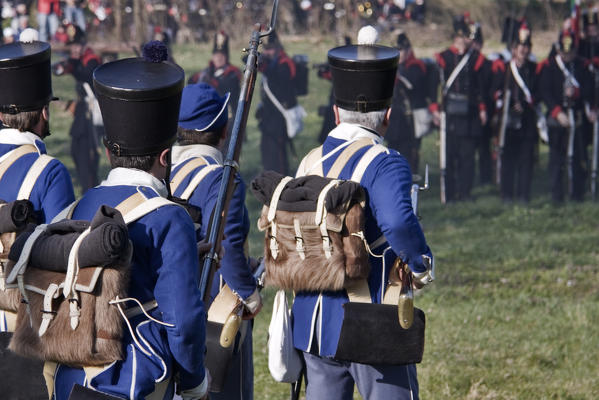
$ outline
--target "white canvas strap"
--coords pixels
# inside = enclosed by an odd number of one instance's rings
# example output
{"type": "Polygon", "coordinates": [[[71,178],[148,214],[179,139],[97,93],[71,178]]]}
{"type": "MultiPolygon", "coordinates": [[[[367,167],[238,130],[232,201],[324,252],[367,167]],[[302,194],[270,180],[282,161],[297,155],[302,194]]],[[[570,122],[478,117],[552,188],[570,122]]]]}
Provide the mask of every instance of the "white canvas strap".
{"type": "Polygon", "coordinates": [[[363,155],[358,164],[354,170],[350,179],[352,182],[360,183],[363,176],[366,170],[373,160],[380,154],[385,152],[388,153],[388,149],[382,145],[378,144],[373,146],[363,155]]]}
{"type": "Polygon", "coordinates": [[[468,62],[472,54],[472,50],[469,50],[464,56],[453,70],[445,84],[443,91],[444,95],[448,93],[449,90],[461,72],[468,62]]]}
{"type": "Polygon", "coordinates": [[[580,84],[579,83],[572,73],[567,69],[560,55],[559,54],[555,56],[555,58],[556,62],[563,74],[565,79],[570,81],[575,88],[580,88],[580,84]]]}
{"type": "Polygon", "coordinates": [[[29,170],[20,188],[17,196],[17,200],[27,200],[30,196],[33,189],[39,177],[48,164],[54,159],[48,155],[42,154],[38,158],[33,164],[29,170]]]}
{"type": "Polygon", "coordinates": [[[293,179],[292,177],[284,177],[279,183],[275,189],[272,196],[267,217],[269,223],[274,221],[278,203],[283,190],[287,183],[293,179]]]}
{"type": "Polygon", "coordinates": [[[300,223],[298,219],[294,218],[293,220],[296,244],[296,250],[300,256],[301,260],[305,260],[305,253],[304,240],[302,235],[300,223]]]}
{"type": "Polygon", "coordinates": [[[301,162],[296,174],[296,178],[308,175],[315,169],[314,174],[320,176],[324,176],[322,169],[322,158],[323,146],[321,145],[308,153],[301,162]]]}
{"type": "Polygon", "coordinates": [[[193,159],[189,161],[183,166],[177,172],[170,181],[171,192],[175,193],[185,177],[189,175],[192,171],[201,166],[208,164],[207,160],[203,157],[199,156],[199,157],[193,159]]]}
{"type": "Polygon", "coordinates": [[[332,255],[332,248],[330,238],[327,229],[327,220],[326,197],[328,193],[331,189],[339,184],[340,180],[333,180],[326,185],[321,192],[318,199],[316,213],[315,218],[315,222],[319,227],[323,244],[323,250],[325,254],[326,259],[329,259],[332,255]]]}
{"type": "Polygon", "coordinates": [[[22,145],[11,151],[5,154],[0,161],[0,180],[9,168],[19,159],[23,156],[29,154],[38,152],[37,148],[32,145],[22,145]]]}
{"type": "Polygon", "coordinates": [[[351,140],[341,144],[334,149],[322,157],[322,146],[320,146],[321,152],[321,158],[312,164],[308,166],[308,168],[303,175],[310,175],[314,169],[318,168],[315,174],[320,176],[324,176],[324,171],[323,173],[322,166],[323,162],[348,146],[355,142],[357,140],[351,140]]]}
{"type": "Polygon", "coordinates": [[[207,165],[198,172],[190,182],[180,197],[185,200],[189,199],[195,190],[206,176],[211,172],[221,167],[221,165],[215,164],[207,165]]]}
{"type": "Polygon", "coordinates": [[[398,78],[404,85],[408,90],[412,90],[413,89],[413,85],[412,84],[407,78],[402,75],[398,73],[397,76],[398,78]]]}
{"type": "Polygon", "coordinates": [[[533,101],[531,93],[528,87],[524,81],[522,77],[514,60],[510,60],[510,68],[513,76],[516,82],[520,88],[523,92],[525,96],[527,103],[531,105],[533,104],[533,101]]]}

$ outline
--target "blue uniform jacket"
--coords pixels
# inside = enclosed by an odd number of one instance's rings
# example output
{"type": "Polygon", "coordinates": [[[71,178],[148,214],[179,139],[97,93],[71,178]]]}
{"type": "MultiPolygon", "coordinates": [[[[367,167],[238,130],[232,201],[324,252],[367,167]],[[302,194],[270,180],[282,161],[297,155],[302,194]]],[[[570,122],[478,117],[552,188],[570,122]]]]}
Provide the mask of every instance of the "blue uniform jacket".
{"type": "MultiPolygon", "coordinates": [[[[388,242],[370,250],[379,255],[388,247],[392,247],[385,254],[384,259],[370,256],[371,271],[368,280],[372,302],[381,304],[387,284],[389,272],[397,255],[402,253],[402,258],[414,272],[426,272],[421,255],[432,255],[425,239],[418,220],[413,211],[410,194],[412,179],[410,168],[406,159],[393,149],[374,158],[362,177],[361,184],[366,193],[366,209],[365,236],[368,243],[373,243],[384,234],[388,242]]],[[[335,292],[297,292],[293,306],[293,335],[295,348],[309,352],[315,339],[318,344],[318,354],[327,357],[335,356],[343,319],[343,304],[349,301],[344,290],[335,292]],[[315,333],[320,337],[314,338],[315,333]]],[[[349,140],[364,138],[372,139],[373,145],[382,143],[382,138],[372,131],[357,125],[342,123],[329,134],[323,145],[323,156],[349,140]]],[[[338,177],[349,180],[361,157],[371,146],[367,146],[356,153],[349,161],[338,177]]],[[[326,176],[341,151],[323,161],[323,171],[326,176]]]]}
{"type": "MultiPolygon", "coordinates": [[[[230,203],[224,233],[223,245],[225,253],[211,289],[211,297],[215,297],[219,290],[219,281],[218,277],[222,277],[229,287],[243,300],[248,299],[256,290],[256,283],[248,264],[248,258],[244,251],[245,242],[249,232],[250,223],[247,209],[244,204],[246,187],[240,176],[236,174],[235,181],[236,185],[234,193],[230,203]]],[[[217,200],[222,178],[223,168],[218,168],[211,172],[202,180],[189,199],[190,204],[201,209],[202,217],[201,225],[199,234],[201,238],[207,237],[211,216],[217,200]]],[[[203,157],[211,164],[222,165],[223,161],[221,152],[211,146],[203,145],[173,146],[173,162],[174,166],[171,176],[175,176],[180,169],[194,158],[203,157]]],[[[173,194],[176,198],[180,196],[196,174],[206,166],[200,166],[186,176],[173,194]]]]}
{"type": "MultiPolygon", "coordinates": [[[[100,391],[127,398],[141,399],[159,390],[166,390],[159,398],[170,399],[173,394],[173,383],[171,378],[177,373],[180,378],[180,388],[184,390],[196,387],[203,382],[205,373],[203,360],[205,352],[205,310],[199,294],[199,267],[193,222],[185,210],[177,205],[161,207],[127,226],[133,245],[133,256],[131,266],[131,279],[128,295],[144,303],[155,299],[159,306],[149,312],[152,317],[175,326],[171,327],[164,326],[150,320],[142,314],[129,320],[139,342],[147,354],[142,351],[123,322],[125,337],[123,345],[126,349],[125,359],[112,364],[93,377],[84,375],[82,370],[59,365],[56,374],[55,400],[67,399],[73,383],[83,383],[100,391]]],[[[106,181],[86,193],[75,209],[73,219],[91,220],[98,208],[104,204],[114,207],[137,191],[149,198],[167,194],[165,186],[150,174],[134,169],[116,168],[111,171],[106,181]]],[[[134,306],[132,302],[127,304],[128,309],[134,306]]]]}
{"type": "MultiPolygon", "coordinates": [[[[33,203],[34,209],[40,213],[40,223],[48,223],[63,209],[75,200],[71,179],[65,166],[59,161],[54,158],[45,168],[39,177],[31,193],[29,200],[33,203]]],[[[15,129],[1,129],[0,134],[0,158],[11,151],[23,145],[30,144],[35,146],[38,150],[39,154],[32,153],[22,156],[7,170],[0,181],[0,199],[9,202],[16,200],[20,188],[31,166],[41,154],[46,154],[46,148],[42,140],[35,134],[28,132],[20,132],[15,129]]]]}

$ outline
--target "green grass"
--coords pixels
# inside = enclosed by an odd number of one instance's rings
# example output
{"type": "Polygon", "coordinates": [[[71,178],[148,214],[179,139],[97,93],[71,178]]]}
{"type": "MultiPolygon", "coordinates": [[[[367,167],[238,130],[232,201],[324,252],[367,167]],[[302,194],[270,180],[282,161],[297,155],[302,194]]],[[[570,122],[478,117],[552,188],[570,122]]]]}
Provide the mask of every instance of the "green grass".
{"type": "MultiPolygon", "coordinates": [[[[554,207],[548,203],[547,146],[541,146],[533,187],[533,199],[530,205],[505,205],[499,201],[495,187],[475,188],[475,202],[440,206],[438,190],[437,135],[430,135],[423,142],[421,162],[430,164],[432,189],[421,194],[420,213],[427,240],[436,257],[437,280],[418,294],[415,304],[427,313],[426,347],[423,361],[418,367],[422,399],[599,399],[599,282],[597,270],[599,262],[599,207],[591,202],[554,207]]],[[[265,290],[266,306],[256,320],[254,331],[255,399],[283,399],[288,397],[289,385],[275,383],[268,373],[266,348],[267,332],[274,290],[265,290]]],[[[330,84],[318,79],[314,72],[310,77],[310,95],[300,100],[308,112],[305,130],[294,142],[299,157],[315,146],[321,121],[316,112],[318,106],[327,103],[330,84]]],[[[256,90],[240,164],[247,183],[260,171],[259,135],[253,113],[259,98],[256,90]]],[[[53,134],[48,140],[49,153],[58,156],[72,171],[73,164],[69,154],[69,116],[53,106],[52,125],[53,134]]],[[[209,52],[209,46],[175,48],[175,57],[188,73],[205,66],[209,52]]],[[[289,54],[308,53],[312,62],[322,62],[332,42],[296,41],[287,45],[289,54]]],[[[247,202],[252,222],[250,247],[253,257],[262,254],[262,234],[254,227],[261,207],[249,192],[247,202]]],[[[55,92],[62,98],[73,97],[73,81],[68,76],[54,79],[55,92]]],[[[292,167],[298,166],[299,158],[291,158],[292,167]]],[[[107,171],[106,160],[102,157],[103,173],[107,171]]],[[[245,43],[235,43],[232,49],[241,48],[245,43]]]]}

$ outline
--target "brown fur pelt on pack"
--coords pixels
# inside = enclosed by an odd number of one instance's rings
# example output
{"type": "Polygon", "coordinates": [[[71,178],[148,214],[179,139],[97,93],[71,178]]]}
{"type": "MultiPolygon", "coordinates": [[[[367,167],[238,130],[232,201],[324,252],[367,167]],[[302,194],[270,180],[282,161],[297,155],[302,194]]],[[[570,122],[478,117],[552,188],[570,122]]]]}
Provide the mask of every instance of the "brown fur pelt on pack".
{"type": "MultiPolygon", "coordinates": [[[[132,249],[130,244],[126,261],[113,266],[84,268],[80,269],[77,279],[77,292],[79,296],[80,318],[76,329],[71,329],[69,302],[63,297],[61,288],[59,297],[53,300],[53,311],[56,312],[46,332],[40,337],[38,333],[42,318],[44,296],[32,290],[26,289],[30,307],[32,324],[25,304],[21,303],[18,308],[17,327],[10,344],[9,349],[23,356],[62,363],[74,366],[98,366],[122,359],[124,355],[121,341],[123,320],[117,307],[108,303],[117,297],[125,298],[129,280],[129,268],[132,249]]],[[[45,291],[53,283],[59,284],[65,280],[65,273],[28,268],[25,274],[25,284],[45,291]]],[[[14,264],[10,262],[9,269],[14,264]]]]}
{"type": "MultiPolygon", "coordinates": [[[[8,262],[8,256],[10,249],[16,238],[17,234],[14,232],[9,232],[5,233],[0,233],[0,240],[1,247],[0,256],[0,279],[4,280],[6,276],[6,272],[5,272],[8,262]]],[[[0,310],[15,312],[17,312],[18,305],[20,301],[20,295],[17,289],[6,289],[2,290],[2,286],[0,284],[0,310]]]]}
{"type": "Polygon", "coordinates": [[[370,269],[367,251],[362,239],[350,234],[363,232],[365,220],[363,206],[358,203],[343,206],[339,211],[327,213],[327,230],[331,244],[331,257],[327,260],[323,247],[323,241],[320,229],[315,223],[315,212],[290,212],[278,210],[275,217],[278,252],[276,259],[272,255],[270,249],[272,230],[267,220],[268,208],[264,206],[258,227],[265,230],[265,248],[266,284],[288,290],[301,291],[335,291],[343,289],[347,279],[362,279],[368,276],[370,269]],[[303,241],[305,259],[301,258],[300,252],[296,248],[296,236],[293,219],[299,220],[303,241]]]}

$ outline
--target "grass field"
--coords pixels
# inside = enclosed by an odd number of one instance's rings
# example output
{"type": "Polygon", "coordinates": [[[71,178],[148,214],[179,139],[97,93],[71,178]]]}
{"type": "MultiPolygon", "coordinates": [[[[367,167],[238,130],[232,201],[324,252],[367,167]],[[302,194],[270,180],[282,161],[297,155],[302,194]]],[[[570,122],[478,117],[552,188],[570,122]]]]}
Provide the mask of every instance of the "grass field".
{"type": "MultiPolygon", "coordinates": [[[[421,399],[599,399],[599,287],[598,273],[599,207],[591,202],[554,207],[549,204],[547,170],[547,148],[542,145],[535,173],[533,199],[530,205],[505,205],[499,201],[495,187],[476,187],[474,202],[441,206],[438,193],[437,134],[424,139],[421,162],[430,164],[432,189],[422,194],[420,206],[421,221],[430,246],[436,256],[437,281],[417,296],[415,304],[427,314],[426,351],[419,369],[421,399]]],[[[270,316],[273,291],[265,290],[266,305],[257,319],[254,332],[255,399],[283,399],[288,397],[288,385],[275,383],[267,371],[266,332],[270,316]]],[[[311,74],[310,94],[300,100],[308,112],[304,131],[294,142],[299,157],[315,146],[321,121],[316,112],[318,106],[326,103],[330,85],[311,74]]],[[[52,107],[52,135],[48,140],[49,153],[58,156],[74,173],[69,151],[69,116],[58,108],[52,107]]],[[[247,183],[260,171],[259,136],[253,115],[249,123],[241,160],[241,171],[247,183]]],[[[189,74],[207,64],[208,46],[192,47],[184,46],[175,48],[175,58],[189,74]]],[[[287,46],[289,54],[308,53],[312,62],[323,62],[330,42],[297,40],[287,46]]],[[[252,218],[251,255],[261,255],[262,235],[254,228],[260,205],[248,194],[247,204],[252,218]]],[[[71,77],[55,78],[55,92],[62,98],[73,97],[73,83],[71,77]]],[[[299,159],[293,157],[291,166],[297,166],[299,159]]],[[[103,158],[103,177],[108,169],[103,158]]],[[[421,50],[423,54],[433,53],[430,48],[421,50]]],[[[437,49],[446,43],[433,43],[437,49]]],[[[259,99],[255,93],[254,107],[259,99]]]]}

